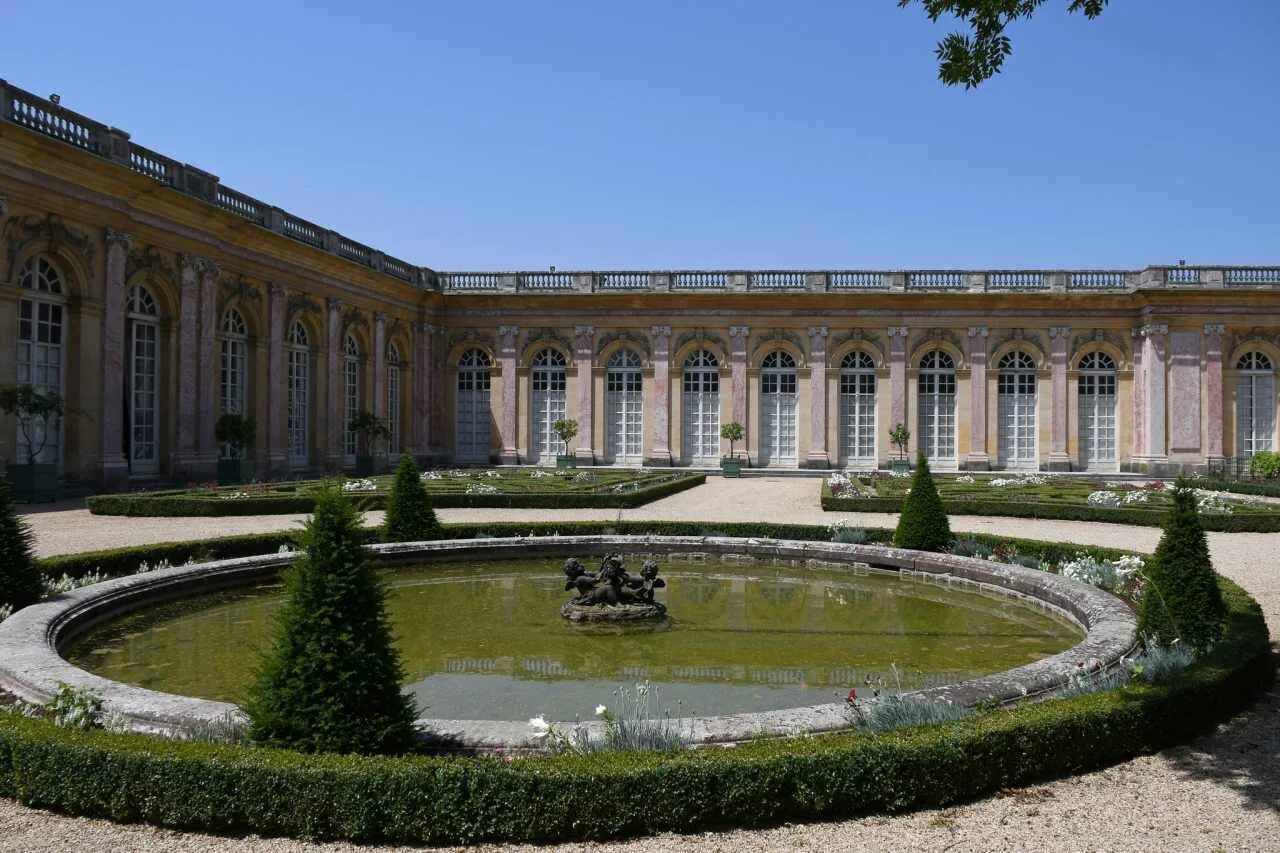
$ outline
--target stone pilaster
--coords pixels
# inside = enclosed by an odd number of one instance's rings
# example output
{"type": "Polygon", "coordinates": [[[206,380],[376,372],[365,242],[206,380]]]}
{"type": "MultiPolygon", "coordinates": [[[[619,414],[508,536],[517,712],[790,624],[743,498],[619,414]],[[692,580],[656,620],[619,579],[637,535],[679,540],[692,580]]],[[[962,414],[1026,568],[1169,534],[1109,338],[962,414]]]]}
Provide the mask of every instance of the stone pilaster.
{"type": "Polygon", "coordinates": [[[374,331],[372,375],[372,390],[373,400],[372,411],[380,418],[388,418],[388,413],[385,387],[386,364],[386,315],[382,311],[374,314],[374,331]]]}
{"type": "Polygon", "coordinates": [[[576,380],[578,395],[578,445],[574,451],[575,458],[588,464],[595,464],[595,453],[593,447],[594,426],[593,407],[593,386],[594,328],[589,325],[580,325],[575,327],[574,354],[576,365],[576,380]]]}
{"type": "Polygon", "coordinates": [[[106,229],[104,233],[106,248],[106,271],[102,323],[102,354],[101,358],[103,403],[101,418],[101,483],[107,487],[118,487],[128,479],[129,467],[124,451],[124,396],[119,389],[125,373],[125,340],[127,297],[126,264],[132,238],[123,232],[106,229]]]}
{"type": "Polygon", "coordinates": [[[990,466],[990,457],[987,447],[987,381],[986,377],[988,354],[989,331],[987,326],[975,326],[968,329],[968,356],[970,369],[970,447],[964,465],[969,470],[988,470],[990,466]]]}
{"type": "Polygon", "coordinates": [[[433,338],[431,325],[425,322],[420,322],[413,325],[414,340],[413,344],[415,352],[413,370],[412,399],[412,443],[414,456],[427,456],[429,452],[432,415],[431,408],[432,383],[431,378],[432,348],[433,338]]]}
{"type": "Polygon", "coordinates": [[[343,379],[343,304],[339,299],[330,297],[327,304],[326,329],[326,385],[327,391],[325,411],[324,446],[326,450],[326,465],[329,470],[340,470],[345,462],[343,443],[344,422],[343,409],[345,390],[343,379]]]}
{"type": "Polygon", "coordinates": [[[816,326],[808,329],[810,351],[809,355],[810,367],[810,440],[809,449],[805,462],[805,467],[814,468],[826,468],[830,466],[827,448],[827,388],[826,369],[828,326],[816,326]]]}
{"type": "MultiPolygon", "coordinates": [[[[907,327],[903,326],[888,327],[886,331],[889,338],[890,408],[890,425],[881,431],[886,434],[898,424],[907,425],[908,415],[907,397],[906,358],[907,327]]],[[[913,436],[916,430],[912,429],[913,436]]]]}
{"type": "Polygon", "coordinates": [[[1183,454],[1193,454],[1203,458],[1202,437],[1202,372],[1203,338],[1202,329],[1173,331],[1168,338],[1169,361],[1167,400],[1168,425],[1167,452],[1183,454]]]}
{"type": "Polygon", "coordinates": [[[1205,444],[1204,454],[1206,463],[1220,462],[1224,457],[1223,381],[1223,338],[1226,327],[1222,324],[1204,324],[1205,366],[1205,391],[1206,399],[1203,409],[1205,444]]]}
{"type": "Polygon", "coordinates": [[[1050,327],[1051,345],[1050,357],[1051,379],[1051,417],[1049,469],[1056,471],[1071,470],[1071,459],[1068,451],[1069,411],[1069,395],[1067,373],[1069,355],[1068,350],[1070,327],[1050,327]]]}
{"type": "Polygon", "coordinates": [[[279,284],[272,282],[268,289],[269,294],[267,316],[267,343],[268,349],[266,425],[267,467],[269,474],[273,476],[287,472],[289,460],[287,428],[287,409],[288,401],[286,367],[286,356],[284,348],[287,321],[287,290],[279,284]]]}
{"type": "Polygon", "coordinates": [[[180,257],[180,280],[178,334],[178,391],[176,403],[177,439],[171,469],[176,475],[194,478],[198,476],[197,433],[199,374],[199,286],[201,259],[185,254],[180,257]]]}
{"type": "Polygon", "coordinates": [[[219,269],[213,262],[206,261],[200,266],[199,275],[200,303],[199,346],[199,384],[197,442],[199,465],[202,476],[215,477],[219,450],[216,443],[214,426],[218,416],[218,394],[220,379],[220,368],[215,337],[219,322],[217,300],[219,269]]]}
{"type": "Polygon", "coordinates": [[[742,425],[744,430],[744,439],[742,443],[744,448],[750,446],[752,427],[748,418],[747,361],[747,345],[750,330],[748,326],[733,326],[729,328],[730,342],[730,358],[732,401],[732,420],[742,425]]]}
{"type": "Polygon", "coordinates": [[[652,326],[651,331],[653,346],[653,376],[650,411],[646,413],[652,425],[652,447],[650,455],[645,464],[655,466],[670,466],[672,461],[670,446],[670,359],[671,326],[652,326]]]}
{"type": "Polygon", "coordinates": [[[517,336],[519,331],[517,326],[500,326],[499,331],[499,363],[503,378],[502,421],[502,442],[501,463],[509,465],[519,464],[518,446],[517,393],[518,389],[517,360],[517,336]]]}
{"type": "Polygon", "coordinates": [[[1138,330],[1142,340],[1142,365],[1143,445],[1133,461],[1147,465],[1167,463],[1166,419],[1167,359],[1168,326],[1163,324],[1146,324],[1138,330]]]}

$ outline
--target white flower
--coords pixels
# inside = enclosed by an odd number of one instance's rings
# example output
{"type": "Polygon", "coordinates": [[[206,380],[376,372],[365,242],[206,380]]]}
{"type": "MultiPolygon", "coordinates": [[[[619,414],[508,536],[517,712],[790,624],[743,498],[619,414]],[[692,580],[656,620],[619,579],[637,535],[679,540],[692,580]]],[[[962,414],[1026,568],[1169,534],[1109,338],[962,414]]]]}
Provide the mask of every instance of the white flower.
{"type": "Polygon", "coordinates": [[[607,710],[606,706],[603,704],[598,704],[595,709],[595,716],[601,716],[605,714],[607,710]]]}
{"type": "Polygon", "coordinates": [[[432,470],[423,472],[420,476],[420,479],[424,481],[441,480],[443,476],[440,472],[432,470]]]}
{"type": "Polygon", "coordinates": [[[965,483],[970,484],[975,482],[975,478],[970,475],[962,475],[956,478],[955,482],[960,483],[965,483]]]}
{"type": "Polygon", "coordinates": [[[288,554],[293,553],[293,549],[286,543],[281,545],[278,549],[277,554],[288,554]]]}
{"type": "Polygon", "coordinates": [[[498,488],[486,483],[477,482],[468,484],[465,490],[465,494],[470,495],[489,495],[498,493],[498,488]]]}
{"type": "Polygon", "coordinates": [[[1150,492],[1143,490],[1135,490],[1124,493],[1123,500],[1123,504],[1148,503],[1150,492]]]}
{"type": "Polygon", "coordinates": [[[375,483],[369,479],[359,479],[345,482],[342,486],[342,491],[351,493],[360,492],[374,492],[377,488],[375,483]]]}
{"type": "Polygon", "coordinates": [[[1120,502],[1120,497],[1116,492],[1103,490],[1093,492],[1088,496],[1087,501],[1090,505],[1108,507],[1117,507],[1120,502]]]}

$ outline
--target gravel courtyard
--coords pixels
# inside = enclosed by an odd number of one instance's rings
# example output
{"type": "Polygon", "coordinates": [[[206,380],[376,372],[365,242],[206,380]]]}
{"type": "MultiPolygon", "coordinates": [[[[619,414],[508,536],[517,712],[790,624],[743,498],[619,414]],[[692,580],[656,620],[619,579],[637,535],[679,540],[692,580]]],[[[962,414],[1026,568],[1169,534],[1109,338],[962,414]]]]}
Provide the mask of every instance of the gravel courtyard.
{"type": "MultiPolygon", "coordinates": [[[[620,843],[484,849],[559,851],[758,850],[1066,850],[1255,851],[1280,850],[1280,690],[1274,687],[1258,703],[1217,730],[1188,745],[1075,778],[1012,791],[960,807],[838,822],[688,836],[666,835],[620,843]]],[[[734,481],[712,476],[706,484],[634,510],[440,510],[445,521],[632,519],[725,521],[740,520],[829,524],[837,520],[869,526],[892,526],[894,515],[824,513],[819,506],[816,478],[753,478],[734,481]]],[[[362,851],[392,849],[268,839],[226,839],[54,815],[0,799],[0,850],[45,851],[83,850],[362,851]]],[[[117,518],[93,516],[83,509],[57,506],[28,515],[41,554],[67,553],[123,545],[282,529],[296,526],[302,516],[236,517],[216,519],[117,518]]],[[[1209,540],[1216,569],[1245,587],[1263,606],[1273,637],[1280,633],[1280,534],[1210,533],[1209,540]]],[[[1160,535],[1157,529],[1093,523],[953,516],[952,529],[1152,551],[1160,535]]]]}

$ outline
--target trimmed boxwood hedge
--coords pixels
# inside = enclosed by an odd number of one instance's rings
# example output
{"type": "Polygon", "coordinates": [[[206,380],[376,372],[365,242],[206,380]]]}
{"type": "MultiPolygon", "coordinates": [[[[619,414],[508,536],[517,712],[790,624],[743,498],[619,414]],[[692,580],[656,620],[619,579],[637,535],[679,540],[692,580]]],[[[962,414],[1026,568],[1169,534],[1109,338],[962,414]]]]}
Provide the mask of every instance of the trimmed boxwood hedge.
{"type": "MultiPolygon", "coordinates": [[[[1125,507],[1110,508],[1081,504],[1042,503],[1031,500],[985,500],[943,498],[943,506],[949,515],[1003,516],[1025,518],[1085,521],[1160,527],[1167,519],[1168,509],[1125,507]]],[[[1280,532],[1280,511],[1271,513],[1223,514],[1201,514],[1204,530],[1220,532],[1280,532]]],[[[884,496],[868,497],[835,497],[828,483],[823,481],[821,495],[821,507],[826,511],[899,513],[905,498],[884,496]]],[[[1197,482],[1196,488],[1209,488],[1197,482]]]]}
{"type": "Polygon", "coordinates": [[[1017,706],[931,727],[754,742],[727,749],[502,759],[416,756],[392,758],[321,755],[164,741],[142,736],[59,729],[47,721],[0,714],[0,796],[69,813],[224,834],[282,835],[367,842],[451,844],[480,841],[544,842],[775,824],[953,804],[999,790],[1099,768],[1185,740],[1242,707],[1272,680],[1273,670],[1265,621],[1258,604],[1236,585],[1222,579],[1230,616],[1225,638],[1214,650],[1165,683],[1017,706]]]}
{"type": "MultiPolygon", "coordinates": [[[[825,525],[776,524],[764,522],[618,521],[518,522],[488,522],[442,525],[440,535],[442,539],[492,538],[526,536],[615,534],[620,535],[717,536],[751,537],[831,542],[832,528],[825,525]]],[[[154,564],[164,559],[176,566],[190,559],[203,560],[236,558],[274,552],[282,545],[297,546],[297,531],[282,531],[173,542],[156,543],[41,558],[38,562],[44,575],[80,577],[95,571],[109,577],[134,573],[143,561],[154,564]]],[[[1131,552],[1095,546],[1041,541],[977,533],[964,533],[960,538],[973,539],[991,547],[1003,543],[1015,546],[1020,554],[1030,555],[1055,565],[1084,552],[1100,560],[1112,560],[1131,552]]],[[[867,528],[867,543],[891,544],[894,531],[882,528],[867,528]]],[[[370,543],[380,541],[378,528],[365,528],[370,543]]]]}
{"type": "MultiPolygon", "coordinates": [[[[309,493],[249,495],[245,497],[230,498],[180,491],[159,492],[94,495],[86,499],[86,505],[92,514],[149,517],[209,517],[309,513],[315,504],[309,493]]],[[[651,486],[623,493],[553,492],[531,492],[504,494],[473,495],[457,492],[430,492],[431,504],[436,508],[634,508],[705,483],[706,474],[688,474],[651,486]]],[[[364,510],[381,510],[385,508],[387,493],[355,493],[355,497],[364,510]]]]}
{"type": "Polygon", "coordinates": [[[1280,498],[1280,482],[1243,481],[1207,479],[1197,479],[1192,482],[1195,487],[1210,490],[1274,497],[1280,498]]]}

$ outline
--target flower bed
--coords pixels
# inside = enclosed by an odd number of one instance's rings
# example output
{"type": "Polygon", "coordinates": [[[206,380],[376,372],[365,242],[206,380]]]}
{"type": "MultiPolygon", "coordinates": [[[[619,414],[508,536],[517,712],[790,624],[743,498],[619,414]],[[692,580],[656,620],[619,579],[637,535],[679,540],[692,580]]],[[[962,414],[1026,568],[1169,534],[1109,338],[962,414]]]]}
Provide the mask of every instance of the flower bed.
{"type": "MultiPolygon", "coordinates": [[[[705,482],[705,475],[667,471],[582,471],[565,474],[538,469],[513,468],[424,472],[423,479],[435,507],[514,508],[624,508],[637,507],[705,482]]],[[[100,495],[87,498],[86,505],[93,514],[133,516],[228,516],[309,513],[313,505],[311,494],[317,481],[294,483],[262,484],[247,487],[190,489],[100,495]]],[[[381,477],[346,480],[341,488],[360,500],[363,509],[384,509],[391,477],[381,477]]]]}

